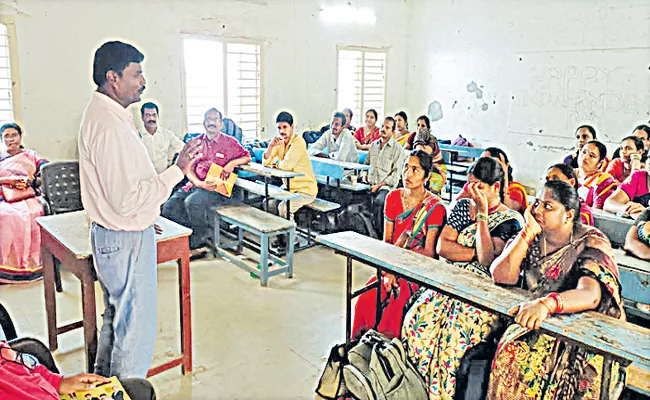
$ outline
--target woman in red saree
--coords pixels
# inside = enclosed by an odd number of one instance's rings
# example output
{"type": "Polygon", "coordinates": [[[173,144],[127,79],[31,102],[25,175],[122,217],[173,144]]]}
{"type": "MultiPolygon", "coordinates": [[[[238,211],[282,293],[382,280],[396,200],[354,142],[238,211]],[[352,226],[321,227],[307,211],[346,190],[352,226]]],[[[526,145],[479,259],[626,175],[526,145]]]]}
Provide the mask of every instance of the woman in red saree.
{"type": "Polygon", "coordinates": [[[46,161],[38,157],[35,151],[30,149],[24,149],[21,144],[22,138],[22,130],[16,123],[4,124],[0,129],[0,133],[8,152],[0,157],[0,283],[26,283],[36,281],[42,277],[42,270],[40,241],[40,230],[35,221],[36,217],[43,215],[43,209],[30,186],[40,168],[46,161]]]}
{"type": "MultiPolygon", "coordinates": [[[[390,192],[386,198],[384,210],[385,221],[384,228],[384,241],[403,248],[431,257],[437,258],[435,251],[437,238],[446,218],[446,210],[439,198],[424,188],[433,169],[431,156],[423,150],[415,150],[410,153],[404,165],[402,176],[404,187],[390,192]]],[[[417,285],[386,273],[381,286],[382,316],[376,329],[389,337],[399,337],[402,323],[404,307],[411,296],[418,289],[417,285]]],[[[359,297],[355,306],[352,330],[352,339],[357,338],[376,326],[376,290],[370,290],[359,297]]],[[[366,283],[370,284],[376,281],[375,276],[366,283]]]]}

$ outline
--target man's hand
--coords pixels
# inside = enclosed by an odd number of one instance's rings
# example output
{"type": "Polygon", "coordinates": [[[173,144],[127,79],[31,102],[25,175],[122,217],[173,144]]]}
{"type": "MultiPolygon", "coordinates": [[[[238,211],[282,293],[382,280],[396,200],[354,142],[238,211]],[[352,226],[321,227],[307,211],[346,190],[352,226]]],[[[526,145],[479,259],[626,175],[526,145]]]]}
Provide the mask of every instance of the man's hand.
{"type": "Polygon", "coordinates": [[[271,140],[271,141],[268,146],[268,148],[271,148],[275,146],[279,145],[283,143],[283,141],[280,137],[276,136],[271,140]]]}
{"type": "Polygon", "coordinates": [[[234,171],[235,167],[229,161],[223,168],[221,174],[221,179],[223,180],[227,180],[230,174],[234,171]]]}
{"type": "Polygon", "coordinates": [[[62,395],[66,395],[72,392],[79,391],[86,391],[90,390],[94,388],[100,383],[106,383],[110,382],[110,379],[97,375],[93,374],[82,373],[80,374],[68,377],[64,377],[61,382],[58,392],[62,395]]]}
{"type": "Polygon", "coordinates": [[[198,152],[201,146],[201,143],[199,139],[193,139],[187,143],[181,151],[177,159],[176,164],[183,172],[186,176],[195,161],[203,155],[198,152]]]}
{"type": "Polygon", "coordinates": [[[198,181],[198,182],[194,184],[197,188],[208,191],[216,191],[217,187],[216,183],[204,181],[198,181]]]}
{"type": "Polygon", "coordinates": [[[377,192],[382,186],[381,184],[375,184],[377,185],[372,185],[370,189],[373,193],[377,192]]]}

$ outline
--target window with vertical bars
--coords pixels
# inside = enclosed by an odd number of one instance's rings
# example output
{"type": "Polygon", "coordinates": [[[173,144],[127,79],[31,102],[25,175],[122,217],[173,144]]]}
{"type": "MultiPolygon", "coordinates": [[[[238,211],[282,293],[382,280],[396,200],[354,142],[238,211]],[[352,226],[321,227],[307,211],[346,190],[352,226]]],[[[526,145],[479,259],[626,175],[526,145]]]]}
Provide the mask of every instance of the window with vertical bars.
{"type": "Polygon", "coordinates": [[[338,96],[337,109],[349,108],[353,111],[352,126],[358,127],[365,125],[364,114],[369,109],[375,109],[378,114],[378,121],[382,120],[384,116],[386,77],[386,50],[339,48],[338,53],[338,85],[337,90],[338,96]]]}
{"type": "Polygon", "coordinates": [[[242,130],[244,138],[258,138],[261,127],[261,68],[260,45],[247,43],[231,42],[213,39],[185,38],[183,41],[185,77],[185,91],[188,132],[203,132],[204,113],[210,108],[215,107],[223,113],[223,117],[232,119],[242,130]]]}
{"type": "Polygon", "coordinates": [[[6,25],[0,23],[0,125],[5,123],[14,121],[12,82],[8,31],[8,30],[6,25]]]}

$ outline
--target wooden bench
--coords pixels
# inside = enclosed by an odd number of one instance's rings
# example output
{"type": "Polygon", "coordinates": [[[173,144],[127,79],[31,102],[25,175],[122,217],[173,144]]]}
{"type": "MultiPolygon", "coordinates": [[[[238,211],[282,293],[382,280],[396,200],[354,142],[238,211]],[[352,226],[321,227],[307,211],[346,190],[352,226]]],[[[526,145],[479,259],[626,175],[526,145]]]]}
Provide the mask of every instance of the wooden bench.
{"type": "MultiPolygon", "coordinates": [[[[319,242],[332,248],[347,258],[346,307],[346,340],[349,344],[351,329],[351,308],[352,298],[380,285],[382,271],[393,274],[425,287],[432,288],[442,293],[511,319],[506,312],[513,306],[532,299],[532,295],[522,290],[512,288],[508,289],[495,285],[492,280],[457,267],[353,232],[342,232],[317,237],[319,242]],[[352,271],[353,259],[376,268],[378,281],[354,292],[352,290],[352,271]]],[[[569,315],[554,315],[546,319],[540,329],[559,339],[574,343],[603,356],[603,378],[601,384],[601,399],[617,399],[623,389],[622,385],[617,385],[610,394],[610,380],[613,361],[619,362],[623,367],[631,366],[627,384],[636,388],[647,386],[647,382],[643,380],[650,368],[650,330],[596,312],[585,312],[569,315]]],[[[381,300],[381,292],[376,290],[378,304],[381,300]]],[[[377,307],[378,314],[382,308],[377,307]]]]}
{"type": "Polygon", "coordinates": [[[238,178],[235,183],[235,185],[249,192],[262,196],[266,198],[273,198],[281,201],[297,199],[300,195],[280,188],[275,186],[270,185],[266,185],[263,183],[259,183],[244,179],[238,178]]]}
{"type": "Polygon", "coordinates": [[[220,207],[216,210],[214,234],[215,254],[255,275],[259,275],[261,286],[267,286],[269,277],[284,273],[286,273],[287,278],[293,278],[294,241],[296,226],[294,222],[263,211],[247,205],[229,205],[220,207]],[[261,238],[259,265],[240,257],[243,250],[244,230],[256,235],[261,238]],[[285,259],[273,255],[269,253],[270,238],[288,233],[288,250],[285,259]],[[238,227],[237,241],[233,244],[225,244],[221,242],[220,225],[221,220],[238,227]],[[271,259],[272,264],[268,265],[271,259]]]}

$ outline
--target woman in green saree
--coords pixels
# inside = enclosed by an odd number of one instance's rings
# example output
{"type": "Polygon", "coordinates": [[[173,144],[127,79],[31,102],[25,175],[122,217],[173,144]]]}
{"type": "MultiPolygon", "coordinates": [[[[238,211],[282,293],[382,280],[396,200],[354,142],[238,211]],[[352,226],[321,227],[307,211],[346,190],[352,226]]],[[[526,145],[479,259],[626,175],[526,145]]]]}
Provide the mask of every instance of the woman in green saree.
{"type": "MultiPolygon", "coordinates": [[[[538,399],[542,400],[569,399],[599,399],[603,358],[575,345],[562,342],[537,330],[549,315],[557,313],[568,314],[591,310],[621,319],[625,318],[621,300],[619,275],[610,242],[598,229],[580,224],[580,200],[574,187],[562,181],[547,181],[539,199],[525,211],[526,226],[507,247],[491,266],[492,277],[496,283],[511,285],[518,284],[535,295],[535,300],[513,307],[510,311],[516,323],[509,326],[500,341],[492,367],[488,399],[538,399]]],[[[611,375],[615,384],[620,378],[616,364],[611,375]]]]}
{"type": "MultiPolygon", "coordinates": [[[[420,294],[405,316],[401,336],[410,359],[424,378],[429,392],[429,399],[453,399],[456,392],[457,373],[464,355],[477,344],[487,341],[498,326],[497,316],[428,288],[420,294]]],[[[437,247],[438,254],[454,265],[489,278],[489,266],[501,252],[507,241],[516,235],[523,225],[522,215],[506,207],[503,203],[503,191],[504,173],[498,162],[491,158],[480,158],[469,170],[469,197],[459,200],[450,213],[447,225],[443,228],[437,247]]]]}

